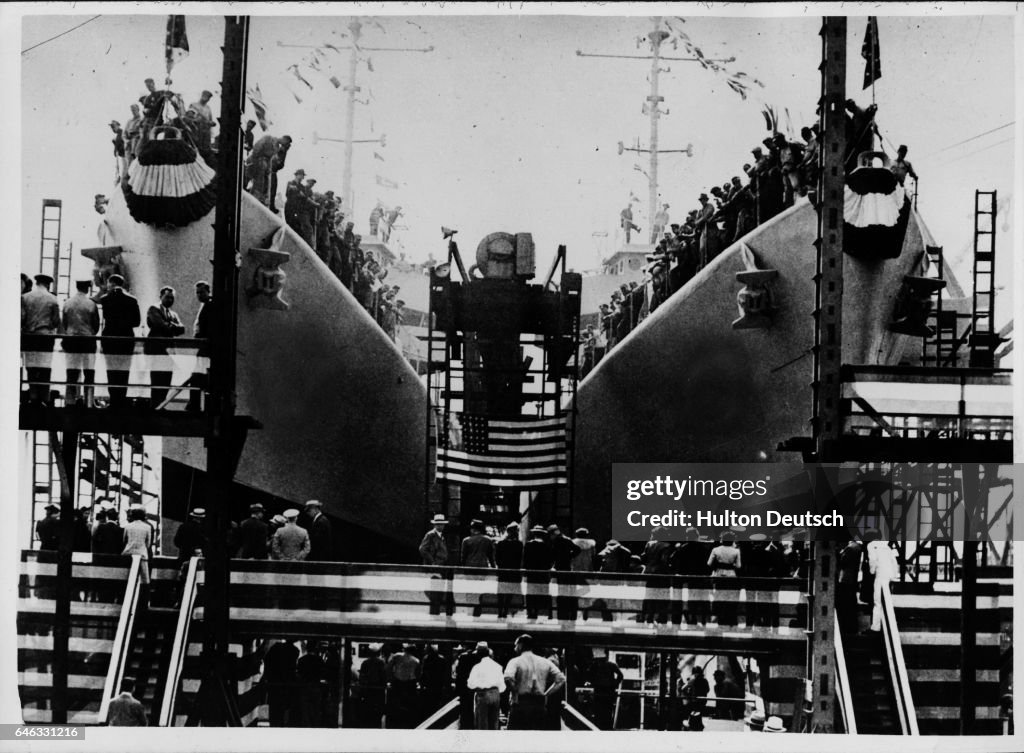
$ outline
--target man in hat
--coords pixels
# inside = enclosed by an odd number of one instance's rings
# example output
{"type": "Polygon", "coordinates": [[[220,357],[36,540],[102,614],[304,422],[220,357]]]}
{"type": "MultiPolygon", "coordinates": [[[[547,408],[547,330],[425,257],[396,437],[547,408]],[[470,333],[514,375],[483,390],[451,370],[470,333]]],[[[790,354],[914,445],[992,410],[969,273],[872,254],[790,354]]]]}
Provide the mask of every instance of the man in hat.
{"type": "Polygon", "coordinates": [[[499,730],[500,697],[505,685],[502,668],[492,657],[492,652],[486,642],[477,642],[475,650],[480,659],[469,673],[467,686],[474,694],[474,712],[475,730],[499,730]]]}
{"type": "Polygon", "coordinates": [[[684,713],[688,714],[696,712],[703,714],[710,691],[710,686],[704,675],[703,667],[694,665],[690,676],[685,683],[680,692],[683,702],[684,713]]]}
{"type": "Polygon", "coordinates": [[[434,515],[430,522],[432,527],[424,536],[419,547],[419,551],[424,565],[446,565],[448,561],[448,552],[443,533],[444,529],[448,522],[444,515],[439,513],[434,515]]]}
{"type": "Polygon", "coordinates": [[[40,544],[40,549],[55,550],[59,547],[60,533],[59,515],[60,509],[58,505],[50,503],[45,506],[45,517],[36,523],[36,534],[40,544]]]}
{"type": "Polygon", "coordinates": [[[630,566],[631,551],[615,539],[608,540],[604,549],[598,555],[601,561],[600,572],[625,573],[629,572],[630,566]]]}
{"type": "Polygon", "coordinates": [[[311,235],[312,226],[308,221],[314,203],[304,181],[306,174],[303,168],[295,171],[293,180],[286,185],[285,210],[285,218],[288,225],[311,247],[313,242],[311,235]]]}
{"type": "Polygon", "coordinates": [[[461,563],[464,567],[495,568],[495,543],[484,533],[485,529],[483,522],[477,518],[470,522],[470,535],[463,539],[461,545],[461,563]]]}
{"type": "Polygon", "coordinates": [[[144,354],[149,356],[151,381],[153,388],[151,392],[151,403],[153,408],[158,408],[166,400],[173,372],[158,367],[159,361],[165,360],[168,354],[167,345],[151,343],[154,338],[166,339],[177,337],[185,333],[185,329],[173,307],[175,300],[175,291],[172,287],[166,286],[159,291],[160,301],[159,305],[150,306],[147,312],[146,323],[149,330],[147,340],[144,344],[144,354]]]}
{"type": "MultiPolygon", "coordinates": [[[[135,338],[135,328],[141,324],[141,316],[138,300],[124,289],[125,281],[120,274],[111,274],[107,280],[107,293],[97,302],[103,311],[104,323],[102,333],[103,337],[135,338]]],[[[124,407],[127,403],[127,387],[132,354],[134,350],[134,340],[104,342],[101,347],[106,359],[111,407],[124,407]]]]}
{"type": "Polygon", "coordinates": [[[148,725],[147,715],[144,706],[133,694],[135,687],[135,678],[126,677],[121,680],[120,694],[109,702],[107,721],[108,726],[139,726],[144,727],[148,725]]]}
{"type": "Polygon", "coordinates": [[[152,547],[154,529],[146,519],[146,512],[142,505],[134,504],[129,507],[127,515],[128,522],[124,530],[124,544],[121,554],[125,556],[132,555],[137,555],[141,558],[140,579],[142,586],[139,599],[143,607],[148,603],[148,592],[150,580],[149,565],[150,554],[152,547]]]}
{"type": "Polygon", "coordinates": [[[620,225],[625,234],[625,242],[627,245],[630,243],[632,231],[640,231],[639,226],[635,225],[633,221],[633,217],[631,205],[627,205],[620,213],[620,225]]]}
{"type": "Polygon", "coordinates": [[[125,142],[125,149],[126,163],[130,164],[132,160],[136,157],[140,138],[143,119],[141,115],[139,104],[132,103],[130,107],[132,115],[126,122],[123,129],[123,134],[125,142]]]}
{"type": "Polygon", "coordinates": [[[253,149],[255,138],[254,130],[257,122],[251,119],[246,121],[243,136],[243,148],[247,157],[250,155],[253,149]]]}
{"type": "Polygon", "coordinates": [[[334,559],[334,545],[332,527],[330,520],[322,511],[322,506],[319,500],[313,499],[307,501],[304,506],[307,523],[304,527],[308,530],[310,537],[310,551],[307,559],[319,561],[330,561],[334,559]]]}
{"type": "Polygon", "coordinates": [[[900,145],[897,152],[897,158],[891,163],[890,168],[891,172],[895,175],[900,185],[904,185],[905,180],[908,175],[916,182],[918,177],[911,163],[905,159],[909,148],[905,145],[900,145]]]}
{"type": "Polygon", "coordinates": [[[463,649],[463,645],[458,645],[455,650],[457,654],[453,670],[453,676],[456,693],[459,699],[460,716],[459,721],[459,728],[463,730],[473,729],[475,725],[474,705],[475,699],[475,692],[468,687],[468,679],[473,669],[482,657],[474,648],[463,649]]]}
{"type": "Polygon", "coordinates": [[[292,144],[292,140],[290,136],[286,135],[279,140],[276,153],[273,156],[270,162],[269,208],[271,212],[277,213],[278,209],[276,205],[279,184],[278,179],[278,174],[285,166],[288,153],[292,144]]]}
{"type": "Polygon", "coordinates": [[[778,716],[770,716],[765,723],[763,730],[766,733],[785,733],[786,729],[783,724],[782,719],[778,716]]]}
{"type": "Polygon", "coordinates": [[[61,325],[60,308],[56,297],[48,290],[53,281],[52,277],[43,273],[35,275],[35,287],[21,296],[21,320],[22,348],[26,365],[26,374],[29,382],[28,398],[35,402],[47,403],[49,399],[52,356],[55,341],[47,336],[56,334],[61,325]]]}
{"type": "Polygon", "coordinates": [[[97,524],[92,533],[92,551],[96,554],[105,554],[116,555],[121,553],[124,539],[124,532],[118,522],[118,514],[112,503],[108,501],[104,501],[99,504],[100,509],[97,515],[97,524]]]}
{"type": "Polygon", "coordinates": [[[258,502],[250,505],[250,516],[239,524],[239,547],[237,556],[242,559],[251,559],[264,560],[268,558],[268,527],[264,520],[264,506],[258,502]]]}
{"type": "Polygon", "coordinates": [[[291,139],[287,136],[280,138],[267,134],[255,142],[246,165],[246,172],[248,188],[253,195],[261,203],[269,207],[272,202],[271,184],[272,162],[285,139],[290,145],[291,139]]]}
{"type": "MultiPolygon", "coordinates": [[[[61,344],[66,355],[67,375],[67,388],[66,401],[68,405],[80,404],[86,407],[92,407],[95,376],[95,362],[96,342],[91,340],[66,339],[61,344]],[[78,383],[80,375],[84,375],[83,395],[79,398],[78,383]]],[[[91,279],[76,281],[76,291],[65,303],[62,309],[61,324],[65,335],[81,337],[94,337],[99,333],[100,321],[99,308],[89,295],[91,288],[91,279]]]]}
{"type": "MultiPolygon", "coordinates": [[[[444,529],[448,522],[443,514],[438,513],[434,515],[430,522],[432,527],[424,536],[419,547],[419,551],[423,564],[429,566],[440,566],[447,565],[449,553],[443,534],[444,529]]],[[[451,614],[454,609],[451,591],[451,581],[438,574],[430,575],[431,586],[425,593],[429,603],[430,614],[440,614],[443,604],[447,614],[451,614]]]]}
{"type": "Polygon", "coordinates": [[[518,656],[510,660],[504,671],[505,684],[512,696],[509,717],[508,730],[542,730],[546,728],[546,698],[559,691],[565,684],[565,676],[554,663],[533,653],[533,638],[528,634],[523,634],[515,641],[515,649],[518,656]]]}
{"type": "Polygon", "coordinates": [[[669,223],[669,204],[664,203],[655,215],[652,230],[652,242],[656,242],[661,237],[669,223]]]}
{"type": "Polygon", "coordinates": [[[585,572],[594,570],[594,563],[596,552],[596,540],[592,538],[588,528],[581,527],[576,529],[572,542],[579,550],[570,563],[572,570],[585,572]]]}
{"type": "Polygon", "coordinates": [[[286,524],[275,532],[271,541],[272,558],[276,560],[286,560],[301,561],[307,558],[311,548],[309,536],[306,530],[297,525],[297,520],[299,516],[299,511],[293,508],[286,511],[283,515],[286,524]]]}
{"type": "Polygon", "coordinates": [[[565,536],[557,525],[550,525],[547,530],[551,549],[552,565],[555,570],[566,572],[572,570],[572,560],[580,553],[580,549],[572,540],[565,536]]]}
{"type": "Polygon", "coordinates": [[[184,565],[192,556],[202,556],[206,546],[206,538],[203,526],[205,519],[205,508],[196,508],[191,511],[189,518],[178,527],[174,537],[174,544],[178,549],[178,566],[184,565]]]}
{"type": "Polygon", "coordinates": [[[211,136],[212,128],[215,123],[209,103],[213,95],[209,90],[203,90],[199,100],[189,105],[188,110],[194,114],[194,121],[197,127],[197,145],[201,151],[209,151],[211,144],[211,136]]]}

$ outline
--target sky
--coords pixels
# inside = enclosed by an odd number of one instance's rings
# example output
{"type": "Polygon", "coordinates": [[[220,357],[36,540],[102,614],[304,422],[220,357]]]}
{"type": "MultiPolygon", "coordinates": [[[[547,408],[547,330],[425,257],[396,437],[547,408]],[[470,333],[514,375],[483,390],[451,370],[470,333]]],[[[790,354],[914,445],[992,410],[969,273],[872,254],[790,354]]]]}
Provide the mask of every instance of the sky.
{"type": "MultiPolygon", "coordinates": [[[[646,148],[650,124],[642,110],[649,88],[650,61],[581,57],[575,53],[648,56],[647,33],[655,27],[651,16],[539,15],[436,15],[363,17],[354,137],[387,142],[355,145],[353,179],[357,233],[376,201],[404,207],[403,229],[394,236],[411,261],[445,255],[440,226],[456,227],[462,254],[472,259],[477,243],[491,231],[533,232],[541,269],[560,244],[568,246],[570,268],[592,270],[619,245],[618,215],[633,193],[636,223],[648,230],[647,154],[617,154],[617,141],[646,148]],[[432,52],[367,50],[431,47],[432,52]],[[376,177],[399,184],[397,190],[378,185],[376,177]]],[[[875,88],[879,125],[891,154],[903,142],[921,179],[920,212],[951,259],[969,263],[973,190],[996,188],[1008,206],[1013,180],[1013,25],[997,15],[880,17],[881,78],[875,88]]],[[[109,119],[126,120],[147,76],[162,79],[165,15],[105,15],[22,55],[23,265],[29,271],[37,259],[40,200],[49,196],[65,200],[65,238],[77,248],[96,244],[92,195],[114,191],[109,119]]],[[[737,58],[728,70],[745,72],[765,83],[744,102],[721,77],[693,62],[668,61],[659,80],[664,109],[659,136],[661,149],[693,147],[694,155],[662,154],[658,192],[676,221],[697,204],[697,194],[736,175],[767,131],[760,110],[770,103],[796,131],[812,120],[819,91],[820,17],[809,12],[786,18],[663,16],[673,33],[683,30],[708,56],[737,58]]],[[[259,85],[269,108],[270,133],[294,137],[286,173],[301,167],[324,189],[342,190],[343,144],[313,138],[344,136],[345,96],[328,78],[347,79],[349,52],[333,52],[324,45],[347,46],[350,16],[253,17],[247,85],[259,85]],[[314,51],[300,46],[320,46],[320,72],[309,67],[314,51]],[[295,64],[312,89],[287,69],[295,64]]],[[[191,53],[172,73],[173,87],[191,103],[205,87],[214,92],[213,109],[219,111],[223,19],[208,5],[185,5],[191,53]]],[[[862,91],[864,16],[849,18],[848,93],[862,104],[871,103],[872,91],[862,91]]],[[[25,16],[22,50],[90,19],[90,15],[25,16]]],[[[662,54],[684,58],[682,44],[674,51],[669,40],[662,54]]],[[[1012,229],[1008,213],[1003,238],[1007,247],[1012,229]]]]}

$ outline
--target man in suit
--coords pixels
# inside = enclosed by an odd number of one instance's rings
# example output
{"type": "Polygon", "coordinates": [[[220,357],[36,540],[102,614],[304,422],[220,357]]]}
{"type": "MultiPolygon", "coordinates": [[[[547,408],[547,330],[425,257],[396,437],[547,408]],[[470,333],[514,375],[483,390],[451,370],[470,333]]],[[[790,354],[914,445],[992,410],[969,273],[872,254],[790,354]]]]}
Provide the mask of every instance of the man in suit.
{"type": "Polygon", "coordinates": [[[274,560],[294,560],[299,561],[307,559],[311,549],[310,539],[308,533],[296,523],[299,513],[298,509],[289,509],[283,514],[286,524],[276,531],[271,541],[272,555],[274,560]]]}
{"type": "Polygon", "coordinates": [[[148,726],[148,722],[145,708],[141,702],[134,697],[133,693],[135,689],[135,678],[125,677],[121,683],[121,691],[119,695],[110,701],[107,719],[108,726],[148,726]]]}
{"type": "Polygon", "coordinates": [[[291,137],[286,135],[280,138],[269,135],[265,135],[256,141],[250,153],[246,168],[247,181],[252,183],[247,187],[253,195],[265,206],[270,206],[273,199],[271,191],[272,164],[283,144],[291,145],[291,137]]]}
{"type": "MultiPolygon", "coordinates": [[[[167,346],[150,342],[155,338],[172,338],[184,334],[185,329],[176,313],[172,309],[175,299],[175,292],[173,288],[166,286],[160,289],[160,306],[149,306],[146,320],[149,331],[147,341],[144,345],[144,353],[149,356],[168,356],[167,346]]],[[[157,368],[159,359],[153,358],[150,368],[152,388],[151,395],[152,408],[157,408],[166,400],[173,372],[157,368]]]]}
{"type": "Polygon", "coordinates": [[[190,518],[179,526],[174,537],[174,544],[178,549],[178,562],[179,566],[183,565],[196,554],[203,555],[206,545],[206,538],[203,526],[205,519],[205,508],[196,508],[191,511],[190,518]]]}
{"type": "MultiPolygon", "coordinates": [[[[200,304],[194,324],[194,338],[208,340],[211,336],[212,291],[210,283],[204,280],[195,282],[195,295],[200,304]]],[[[188,383],[190,387],[186,411],[201,412],[201,396],[208,382],[207,371],[200,371],[198,365],[188,383]]],[[[208,342],[198,348],[196,354],[197,358],[208,358],[210,351],[208,342]]]]}
{"type": "Polygon", "coordinates": [[[122,552],[124,544],[124,532],[118,523],[118,515],[110,502],[102,502],[97,517],[97,524],[92,533],[91,544],[93,554],[101,554],[118,555],[122,552]]]}
{"type": "Polygon", "coordinates": [[[310,540],[310,550],[307,559],[321,561],[329,561],[333,559],[334,552],[332,526],[330,520],[323,513],[320,501],[315,499],[305,502],[305,513],[309,522],[307,528],[310,540]]]}
{"type": "MultiPolygon", "coordinates": [[[[98,302],[103,311],[104,324],[102,332],[103,337],[135,338],[135,328],[141,324],[141,316],[138,300],[124,290],[125,280],[120,274],[111,274],[107,281],[108,291],[98,302]]],[[[126,340],[118,342],[104,342],[101,347],[106,358],[111,408],[124,407],[127,403],[127,387],[132,354],[134,350],[134,342],[126,340]]]]}
{"type": "Polygon", "coordinates": [[[264,513],[264,508],[261,503],[250,504],[250,516],[239,525],[239,544],[238,557],[242,559],[255,559],[264,560],[268,558],[268,525],[263,521],[264,513]]]}
{"type": "MultiPolygon", "coordinates": [[[[62,347],[66,355],[68,384],[66,398],[67,405],[72,405],[79,401],[86,407],[91,407],[92,403],[95,377],[95,359],[96,345],[95,341],[70,340],[64,339],[62,347]],[[78,385],[80,373],[83,377],[83,396],[79,398],[78,385]]],[[[96,337],[100,328],[100,318],[98,305],[88,296],[91,288],[91,280],[81,280],[76,282],[76,293],[67,300],[63,307],[61,320],[64,334],[74,336],[96,337]]]]}
{"type": "Polygon", "coordinates": [[[40,543],[40,549],[57,550],[60,537],[59,506],[51,503],[45,506],[46,517],[36,523],[36,534],[40,543]]]}
{"type": "Polygon", "coordinates": [[[52,355],[54,340],[39,336],[56,334],[60,326],[60,309],[57,299],[49,290],[53,280],[48,274],[37,274],[35,278],[35,287],[21,296],[21,316],[22,348],[26,353],[26,361],[34,365],[25,367],[29,385],[28,396],[30,400],[46,403],[49,398],[52,355]]]}

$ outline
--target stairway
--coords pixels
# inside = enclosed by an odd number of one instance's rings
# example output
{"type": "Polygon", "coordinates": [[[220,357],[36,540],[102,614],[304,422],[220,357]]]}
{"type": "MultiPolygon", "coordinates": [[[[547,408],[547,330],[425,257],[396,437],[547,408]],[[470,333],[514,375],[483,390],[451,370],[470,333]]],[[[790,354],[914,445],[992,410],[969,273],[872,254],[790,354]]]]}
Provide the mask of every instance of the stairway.
{"type": "Polygon", "coordinates": [[[178,610],[151,607],[137,616],[131,641],[124,676],[136,678],[136,685],[134,694],[146,707],[150,726],[157,725],[171,654],[171,650],[174,637],[178,610]]]}
{"type": "Polygon", "coordinates": [[[894,693],[881,632],[876,633],[868,632],[855,635],[844,635],[843,642],[858,734],[876,734],[901,735],[901,730],[894,693]]]}

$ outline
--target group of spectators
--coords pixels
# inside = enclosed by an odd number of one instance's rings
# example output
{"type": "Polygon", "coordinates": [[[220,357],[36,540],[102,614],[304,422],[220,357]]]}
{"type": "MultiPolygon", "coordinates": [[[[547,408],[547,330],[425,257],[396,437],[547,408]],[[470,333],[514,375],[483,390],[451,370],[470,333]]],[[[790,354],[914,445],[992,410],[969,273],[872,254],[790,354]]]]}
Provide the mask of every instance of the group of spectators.
{"type": "MultiPolygon", "coordinates": [[[[654,252],[648,256],[643,281],[622,285],[600,309],[598,326],[590,326],[581,334],[585,362],[589,360],[591,367],[609,350],[671,295],[681,288],[724,249],[795,203],[798,197],[809,196],[814,200],[819,173],[820,141],[819,124],[801,128],[801,141],[776,132],[750,151],[754,159],[741,167],[743,172],[699,195],[699,206],[690,210],[682,223],[669,223],[669,204],[663,204],[653,219],[654,252]]],[[[853,170],[861,153],[872,149],[877,128],[874,122],[876,107],[861,108],[851,99],[846,102],[847,171],[853,170]]],[[[909,175],[916,181],[918,176],[906,158],[907,146],[901,145],[890,167],[901,186],[909,175]]],[[[634,224],[631,208],[627,206],[620,214],[620,224],[626,232],[627,242],[631,231],[640,229],[634,224]]]]}
{"type": "Polygon", "coordinates": [[[500,536],[478,519],[471,521],[469,535],[462,539],[458,552],[450,552],[444,531],[449,522],[444,515],[434,515],[431,529],[424,536],[418,549],[424,565],[459,565],[466,567],[575,572],[599,572],[645,574],[720,575],[745,573],[757,577],[806,577],[808,549],[804,540],[778,542],[770,540],[737,542],[734,534],[727,532],[722,536],[722,545],[728,552],[708,541],[700,540],[698,529],[688,528],[685,542],[662,541],[666,528],[656,528],[647,542],[632,548],[611,538],[600,548],[586,527],[577,528],[572,538],[565,535],[557,525],[532,525],[524,543],[518,522],[509,523],[500,536]]]}
{"type": "MultiPolygon", "coordinates": [[[[119,274],[109,274],[99,294],[92,295],[92,280],[77,280],[74,292],[62,305],[50,290],[53,280],[48,274],[38,274],[33,281],[22,273],[21,319],[22,349],[26,354],[27,389],[22,399],[34,404],[50,404],[61,397],[59,390],[52,389],[51,376],[52,355],[56,342],[54,335],[64,335],[60,343],[66,359],[66,406],[103,407],[95,395],[97,336],[105,338],[98,346],[105,360],[109,398],[106,405],[115,409],[128,406],[127,393],[137,330],[143,323],[139,301],[127,291],[125,279],[119,274]]],[[[170,393],[172,374],[161,361],[168,353],[166,340],[184,335],[186,330],[173,308],[177,292],[166,285],[159,291],[160,300],[147,309],[145,321],[146,331],[143,354],[151,357],[153,367],[148,369],[152,387],[146,407],[164,408],[170,393]]],[[[211,286],[206,280],[195,283],[195,294],[200,306],[193,328],[194,338],[208,339],[211,286]]],[[[199,411],[202,390],[206,384],[205,373],[194,373],[182,389],[190,388],[186,410],[199,411]]],[[[196,354],[202,357],[206,353],[201,347],[196,354]]]]}
{"type": "Polygon", "coordinates": [[[302,513],[296,508],[288,509],[265,522],[265,507],[259,503],[250,504],[250,516],[237,524],[233,523],[229,532],[228,549],[232,556],[242,559],[265,559],[300,561],[330,561],[335,559],[335,542],[331,520],[323,513],[321,502],[314,499],[306,501],[302,513]]]}
{"type": "Polygon", "coordinates": [[[210,91],[203,90],[198,100],[185,107],[181,94],[168,90],[157,90],[154,79],[148,78],[143,81],[147,91],[138,98],[138,102],[130,105],[131,116],[122,124],[116,119],[111,121],[109,125],[114,135],[112,141],[117,167],[117,180],[127,179],[127,169],[153,134],[152,129],[160,124],[175,127],[185,132],[207,164],[215,168],[216,152],[216,141],[213,136],[215,121],[209,103],[213,95],[210,91]]]}
{"type": "MultiPolygon", "coordinates": [[[[397,297],[398,288],[384,284],[388,272],[385,259],[378,259],[373,252],[361,247],[363,236],[354,232],[355,222],[346,219],[341,198],[332,190],[316,191],[317,178],[309,177],[302,168],[296,170],[285,188],[284,218],[286,222],[312,249],[390,337],[395,341],[402,318],[404,302],[397,297]]],[[[284,167],[292,141],[290,136],[276,137],[268,134],[254,141],[254,120],[246,123],[245,146],[247,153],[245,176],[246,189],[273,212],[279,213],[276,201],[278,191],[277,174],[284,167]]],[[[395,222],[401,214],[401,206],[388,210],[378,203],[370,215],[370,235],[387,242],[395,222]]]]}
{"type": "MultiPolygon", "coordinates": [[[[566,678],[561,667],[562,659],[556,651],[536,651],[532,636],[523,633],[515,640],[513,657],[499,656],[484,640],[469,646],[457,645],[451,655],[437,643],[418,646],[409,643],[391,644],[371,644],[365,647],[365,656],[358,670],[355,695],[358,702],[358,723],[360,727],[380,728],[386,716],[386,728],[413,728],[455,696],[459,700],[459,729],[499,730],[502,715],[507,713],[507,728],[513,730],[558,730],[566,678]]],[[[614,689],[622,681],[620,671],[614,689]]]]}

